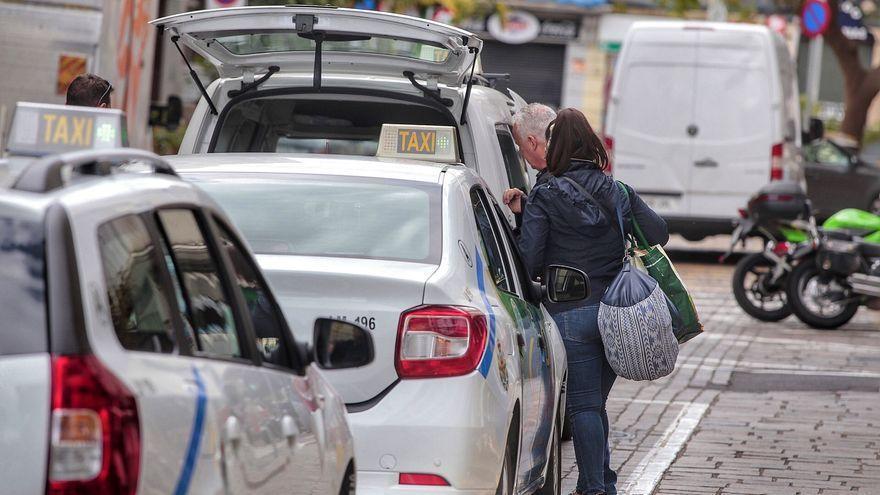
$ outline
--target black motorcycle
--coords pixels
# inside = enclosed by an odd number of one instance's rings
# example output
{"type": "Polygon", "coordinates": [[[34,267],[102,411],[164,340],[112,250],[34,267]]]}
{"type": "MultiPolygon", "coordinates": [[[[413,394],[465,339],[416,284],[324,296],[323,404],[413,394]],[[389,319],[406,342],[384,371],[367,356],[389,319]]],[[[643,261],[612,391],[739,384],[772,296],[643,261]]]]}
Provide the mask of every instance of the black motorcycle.
{"type": "Polygon", "coordinates": [[[786,293],[787,278],[795,263],[813,251],[812,232],[816,231],[815,222],[809,202],[802,188],[796,182],[774,182],[764,187],[750,199],[745,209],[740,210],[740,218],[732,236],[730,248],[721,258],[721,262],[726,259],[735,251],[737,245],[752,237],[760,238],[765,243],[762,252],[745,255],[737,264],[732,281],[734,297],[742,309],[751,316],[762,321],[773,322],[782,320],[792,313],[786,293]]]}

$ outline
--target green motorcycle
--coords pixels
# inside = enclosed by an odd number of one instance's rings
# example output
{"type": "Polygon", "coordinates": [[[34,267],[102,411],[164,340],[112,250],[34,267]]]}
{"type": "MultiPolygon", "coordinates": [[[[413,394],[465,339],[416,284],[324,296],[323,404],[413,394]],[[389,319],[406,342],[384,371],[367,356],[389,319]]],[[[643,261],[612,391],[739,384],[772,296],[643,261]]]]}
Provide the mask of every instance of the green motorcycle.
{"type": "Polygon", "coordinates": [[[838,328],[852,319],[860,306],[865,305],[872,309],[880,309],[880,216],[859,209],[844,209],[834,214],[824,222],[822,228],[811,233],[809,243],[811,249],[797,263],[787,278],[786,293],[791,309],[800,320],[814,328],[827,329],[838,328]]]}

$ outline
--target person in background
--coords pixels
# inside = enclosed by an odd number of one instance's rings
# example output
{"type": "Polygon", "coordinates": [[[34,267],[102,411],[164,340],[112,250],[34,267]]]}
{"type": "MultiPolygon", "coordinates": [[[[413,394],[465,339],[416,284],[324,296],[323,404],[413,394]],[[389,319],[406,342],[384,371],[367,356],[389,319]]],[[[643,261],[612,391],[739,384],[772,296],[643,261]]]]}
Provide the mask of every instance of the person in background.
{"type": "Polygon", "coordinates": [[[94,74],[80,74],[69,84],[66,95],[66,105],[106,108],[110,108],[111,104],[111,95],[113,88],[111,84],[106,80],[94,74]]]}
{"type": "MultiPolygon", "coordinates": [[[[538,103],[531,103],[517,112],[512,119],[513,138],[523,157],[529,165],[538,172],[539,181],[547,166],[546,159],[546,153],[547,143],[545,133],[548,126],[556,117],[556,112],[548,106],[538,103]]],[[[503,202],[510,207],[511,202],[520,200],[525,194],[521,189],[508,189],[503,196],[503,202]]]]}
{"type": "Polygon", "coordinates": [[[579,473],[575,494],[616,494],[616,472],[610,467],[609,430],[606,402],[616,376],[606,359],[598,322],[599,303],[605,291],[622,268],[624,257],[624,234],[633,231],[628,218],[635,217],[651,246],[668,242],[668,231],[665,221],[648,207],[628,185],[625,194],[613,179],[605,174],[609,162],[606,150],[584,115],[576,109],[569,108],[560,111],[547,130],[547,167],[525,201],[519,195],[509,205],[514,213],[523,211],[518,243],[523,261],[532,279],[541,275],[547,266],[555,264],[570,266],[583,271],[589,275],[590,297],[583,301],[545,304],[558,327],[566,350],[568,367],[567,412],[571,419],[575,453],[579,473]],[[616,213],[618,206],[623,214],[625,232],[621,232],[616,213]]]}

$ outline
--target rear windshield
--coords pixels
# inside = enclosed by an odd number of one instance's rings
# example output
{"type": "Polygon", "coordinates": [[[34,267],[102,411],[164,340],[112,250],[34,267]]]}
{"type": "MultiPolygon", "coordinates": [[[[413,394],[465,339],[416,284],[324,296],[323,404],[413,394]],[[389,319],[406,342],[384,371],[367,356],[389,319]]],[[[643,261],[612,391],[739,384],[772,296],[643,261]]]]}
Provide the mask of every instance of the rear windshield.
{"type": "MultiPolygon", "coordinates": [[[[367,39],[354,39],[350,41],[341,41],[329,40],[322,42],[322,51],[378,54],[394,56],[439,63],[445,62],[449,54],[449,50],[440,46],[430,45],[423,42],[374,36],[367,39]]],[[[263,53],[299,51],[315,53],[315,42],[293,33],[257,33],[222,37],[215,38],[226,50],[236,55],[247,55],[263,53]]]]}
{"type": "Polygon", "coordinates": [[[43,352],[47,349],[45,272],[44,249],[44,235],[42,222],[0,204],[0,315],[4,315],[0,328],[0,355],[19,354],[43,352]]]}
{"type": "Polygon", "coordinates": [[[299,178],[219,176],[198,177],[194,180],[219,203],[247,239],[255,253],[359,258],[430,263],[439,263],[440,240],[439,226],[439,185],[414,183],[405,181],[310,176],[299,178]]]}
{"type": "Polygon", "coordinates": [[[438,125],[455,125],[450,116],[432,107],[390,98],[333,93],[318,95],[304,94],[253,98],[235,103],[224,112],[210,150],[214,152],[279,152],[373,156],[376,152],[382,123],[438,125]]]}

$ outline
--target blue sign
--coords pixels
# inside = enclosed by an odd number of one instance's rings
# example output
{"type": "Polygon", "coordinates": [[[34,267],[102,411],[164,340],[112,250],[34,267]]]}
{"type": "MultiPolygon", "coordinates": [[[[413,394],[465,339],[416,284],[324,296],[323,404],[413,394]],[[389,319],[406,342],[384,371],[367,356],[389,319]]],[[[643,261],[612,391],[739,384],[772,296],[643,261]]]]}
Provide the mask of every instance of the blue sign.
{"type": "Polygon", "coordinates": [[[851,0],[842,0],[839,4],[839,9],[837,21],[843,35],[848,39],[858,42],[869,44],[874,44],[874,36],[866,27],[863,22],[864,15],[858,4],[851,0]]]}
{"type": "Polygon", "coordinates": [[[827,30],[831,20],[831,10],[826,0],[807,0],[805,3],[801,13],[801,23],[804,35],[811,38],[821,35],[827,30]]]}

